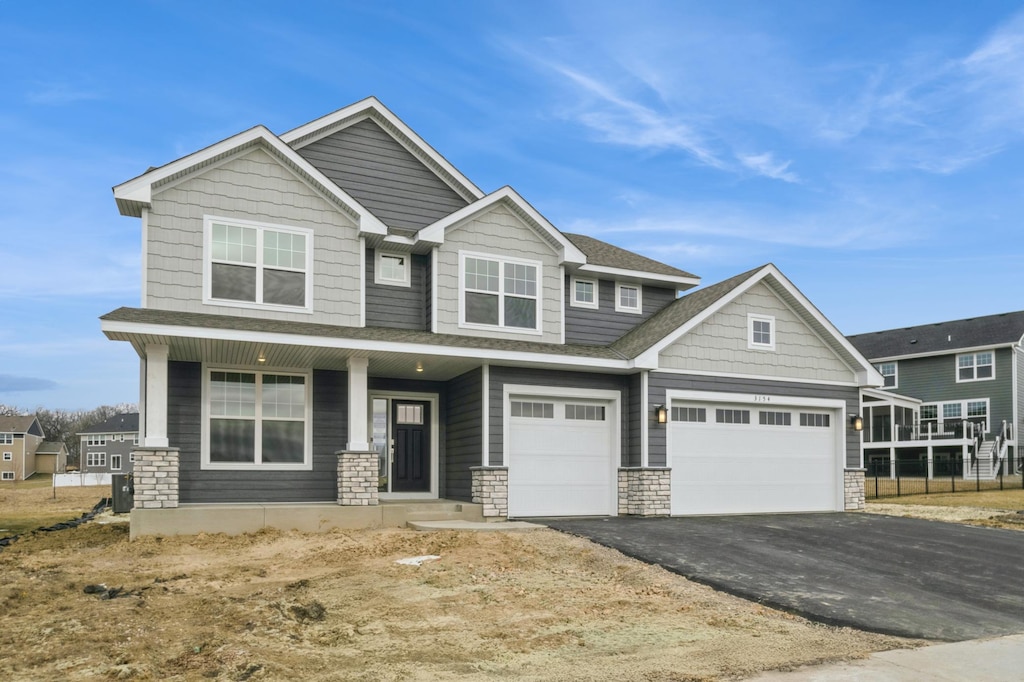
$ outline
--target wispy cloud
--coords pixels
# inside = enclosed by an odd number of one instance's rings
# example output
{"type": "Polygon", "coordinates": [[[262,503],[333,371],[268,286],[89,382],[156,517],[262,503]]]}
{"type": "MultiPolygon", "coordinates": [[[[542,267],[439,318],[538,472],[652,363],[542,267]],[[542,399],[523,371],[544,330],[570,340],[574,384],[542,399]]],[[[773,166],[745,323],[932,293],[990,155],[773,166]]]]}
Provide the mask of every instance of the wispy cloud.
{"type": "Polygon", "coordinates": [[[7,393],[24,392],[56,389],[59,385],[52,380],[6,374],[0,374],[0,394],[7,393]]]}
{"type": "Polygon", "coordinates": [[[762,154],[750,155],[737,154],[737,158],[744,166],[758,174],[770,178],[792,183],[800,183],[800,178],[788,169],[792,161],[779,162],[775,160],[773,153],[767,152],[762,154]]]}

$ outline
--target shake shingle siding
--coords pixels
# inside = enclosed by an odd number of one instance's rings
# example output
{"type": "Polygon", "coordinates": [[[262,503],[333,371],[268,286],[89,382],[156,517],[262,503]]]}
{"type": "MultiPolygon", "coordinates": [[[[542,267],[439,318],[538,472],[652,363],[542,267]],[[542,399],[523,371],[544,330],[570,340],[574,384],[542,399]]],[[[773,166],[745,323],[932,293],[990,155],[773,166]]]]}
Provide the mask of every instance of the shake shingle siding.
{"type": "Polygon", "coordinates": [[[675,299],[675,290],[671,288],[644,286],[642,290],[642,314],[615,312],[615,281],[600,280],[598,288],[599,309],[594,309],[575,307],[571,305],[572,297],[571,278],[566,276],[565,287],[565,309],[566,343],[603,345],[612,343],[627,332],[659,311],[675,299]]]}
{"type": "Polygon", "coordinates": [[[471,467],[482,465],[483,442],[482,437],[482,369],[475,369],[449,381],[446,397],[447,426],[445,442],[444,476],[446,483],[445,497],[458,500],[471,501],[471,467]]]}
{"type": "MultiPolygon", "coordinates": [[[[694,376],[651,372],[648,386],[648,401],[650,405],[667,404],[666,390],[691,390],[736,393],[738,400],[747,400],[751,394],[761,394],[797,397],[837,399],[846,401],[846,414],[859,414],[860,404],[859,388],[855,387],[832,386],[737,378],[694,376]]],[[[651,424],[649,431],[649,466],[666,466],[666,425],[651,424]]],[[[850,429],[845,429],[846,456],[845,467],[860,467],[860,434],[850,429]]]]}
{"type": "Polygon", "coordinates": [[[365,120],[301,148],[297,152],[390,227],[405,230],[417,230],[465,206],[467,202],[373,121],[365,120]]]}
{"type": "Polygon", "coordinates": [[[343,449],[347,441],[347,430],[342,415],[347,414],[346,376],[343,372],[313,371],[313,469],[309,471],[233,471],[201,470],[201,389],[202,369],[199,363],[170,362],[168,368],[168,434],[170,446],[180,448],[180,503],[306,502],[328,502],[336,500],[337,451],[343,449]]]}
{"type": "MultiPolygon", "coordinates": [[[[503,367],[491,366],[490,371],[490,387],[489,391],[490,413],[489,426],[491,439],[488,445],[489,461],[490,466],[503,466],[504,412],[504,384],[620,391],[620,430],[622,459],[623,465],[631,460],[630,454],[629,389],[630,382],[627,376],[594,374],[579,372],[542,370],[529,368],[503,367]]],[[[639,452],[634,457],[639,461],[639,452]]]]}
{"type": "Polygon", "coordinates": [[[374,250],[367,250],[365,267],[366,273],[365,313],[367,326],[406,329],[427,331],[427,282],[429,267],[429,257],[421,255],[410,255],[410,287],[374,283],[376,259],[374,250]]]}

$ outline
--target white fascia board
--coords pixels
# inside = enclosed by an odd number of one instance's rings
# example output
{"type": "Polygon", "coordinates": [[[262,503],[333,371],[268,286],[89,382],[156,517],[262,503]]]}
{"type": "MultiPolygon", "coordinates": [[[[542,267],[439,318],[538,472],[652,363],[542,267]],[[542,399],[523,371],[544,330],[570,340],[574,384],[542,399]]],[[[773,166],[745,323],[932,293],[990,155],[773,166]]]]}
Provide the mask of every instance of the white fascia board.
{"type": "Polygon", "coordinates": [[[860,382],[852,381],[823,380],[794,377],[786,377],[728,372],[720,372],[700,370],[664,369],[653,369],[656,373],[661,374],[738,379],[779,383],[792,383],[796,384],[821,385],[866,389],[860,382]]]}
{"type": "Polygon", "coordinates": [[[580,249],[574,245],[556,228],[513,189],[509,186],[505,186],[469,205],[421,229],[417,234],[417,240],[436,244],[443,244],[447,229],[471,218],[490,208],[501,201],[507,201],[520,211],[533,225],[534,229],[547,233],[561,246],[560,260],[564,264],[582,265],[586,263],[586,257],[580,249]]]}
{"type": "Polygon", "coordinates": [[[949,355],[951,356],[960,354],[971,353],[988,350],[995,350],[1005,348],[1013,348],[1017,347],[1016,343],[1004,343],[993,345],[992,344],[969,347],[953,348],[922,353],[870,358],[869,361],[873,363],[891,362],[949,355]]]}
{"type": "Polygon", "coordinates": [[[316,182],[321,190],[358,216],[360,232],[385,235],[388,231],[386,225],[289,146],[285,144],[265,127],[260,125],[146,173],[113,188],[114,196],[120,206],[125,202],[147,206],[151,205],[153,186],[162,180],[184,172],[206,161],[229,153],[238,148],[260,141],[282,158],[287,160],[316,182]]]}
{"type": "Polygon", "coordinates": [[[425,157],[448,174],[457,183],[461,185],[459,193],[477,199],[484,196],[483,192],[430,145],[375,97],[371,96],[360,101],[314,120],[282,134],[279,138],[286,144],[300,148],[343,128],[337,125],[349,118],[352,124],[367,117],[377,117],[398,131],[407,141],[397,140],[414,155],[425,157]]]}
{"type": "Polygon", "coordinates": [[[669,284],[675,286],[684,285],[685,289],[676,290],[684,290],[700,285],[700,278],[669,275],[590,264],[586,264],[578,268],[579,272],[610,276],[617,279],[628,280],[636,280],[646,284],[669,284]]]}
{"type": "Polygon", "coordinates": [[[700,402],[736,403],[743,404],[751,403],[767,406],[773,405],[802,406],[846,410],[846,401],[841,399],[780,395],[768,393],[720,392],[693,390],[666,389],[666,404],[671,405],[672,400],[684,400],[700,402]]]}
{"type": "Polygon", "coordinates": [[[862,396],[869,396],[883,402],[898,404],[904,403],[908,406],[918,406],[924,402],[920,399],[876,388],[861,388],[862,396]]]}
{"type": "Polygon", "coordinates": [[[274,344],[356,351],[369,351],[414,354],[443,357],[457,357],[487,361],[500,361],[562,365],[583,368],[603,369],[627,371],[633,366],[629,360],[594,358],[516,351],[497,351],[492,349],[360,339],[327,337],[315,337],[275,332],[260,332],[138,323],[101,320],[101,331],[108,335],[113,334],[139,335],[153,337],[182,338],[274,344]]]}

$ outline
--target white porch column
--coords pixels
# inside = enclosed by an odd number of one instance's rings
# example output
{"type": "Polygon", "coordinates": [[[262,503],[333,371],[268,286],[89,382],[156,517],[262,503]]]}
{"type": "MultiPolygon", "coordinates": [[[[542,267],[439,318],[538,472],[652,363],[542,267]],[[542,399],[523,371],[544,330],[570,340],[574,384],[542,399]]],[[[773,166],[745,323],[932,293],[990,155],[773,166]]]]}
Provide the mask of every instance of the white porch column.
{"type": "Polygon", "coordinates": [[[366,452],[371,449],[368,438],[368,358],[360,357],[349,357],[348,362],[348,433],[349,439],[346,450],[352,452],[366,452]]]}
{"type": "Polygon", "coordinates": [[[168,364],[169,346],[160,344],[146,345],[145,411],[145,447],[165,448],[169,445],[167,436],[168,374],[168,364]]]}
{"type": "Polygon", "coordinates": [[[929,480],[934,478],[934,463],[932,446],[929,444],[927,452],[927,477],[929,480]]]}
{"type": "Polygon", "coordinates": [[[890,473],[890,478],[894,480],[896,479],[897,467],[896,461],[895,450],[892,446],[889,449],[890,473]]]}

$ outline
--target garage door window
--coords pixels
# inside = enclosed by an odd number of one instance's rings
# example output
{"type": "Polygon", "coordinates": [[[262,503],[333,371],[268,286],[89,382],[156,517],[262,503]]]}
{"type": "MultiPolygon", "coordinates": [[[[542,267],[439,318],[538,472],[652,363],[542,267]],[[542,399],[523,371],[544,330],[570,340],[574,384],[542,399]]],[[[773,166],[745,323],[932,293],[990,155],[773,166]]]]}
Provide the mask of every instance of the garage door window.
{"type": "Polygon", "coordinates": [[[760,425],[791,426],[791,413],[787,412],[760,411],[759,418],[760,425]]]}
{"type": "Polygon", "coordinates": [[[821,413],[800,413],[800,426],[807,427],[830,427],[830,415],[821,413]]]}
{"type": "Polygon", "coordinates": [[[720,409],[716,409],[716,422],[728,424],[750,424],[750,410],[720,409]]]}
{"type": "Polygon", "coordinates": [[[550,419],[554,418],[554,403],[537,402],[511,401],[511,416],[516,417],[550,419]]]}
{"type": "Polygon", "coordinates": [[[605,406],[579,404],[565,404],[565,419],[570,420],[605,421],[605,406]]]}
{"type": "Polygon", "coordinates": [[[706,423],[706,408],[688,407],[672,407],[672,422],[695,422],[706,423]]]}

